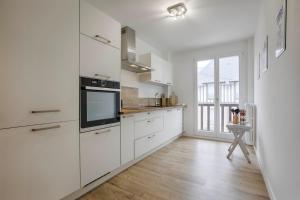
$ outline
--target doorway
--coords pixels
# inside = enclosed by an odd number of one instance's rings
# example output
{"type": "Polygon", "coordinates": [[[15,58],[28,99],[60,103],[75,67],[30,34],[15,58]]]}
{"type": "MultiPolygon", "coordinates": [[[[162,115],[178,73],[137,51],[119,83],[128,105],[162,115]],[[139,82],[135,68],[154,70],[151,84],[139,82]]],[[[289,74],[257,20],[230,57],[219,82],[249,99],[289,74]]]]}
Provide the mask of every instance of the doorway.
{"type": "Polygon", "coordinates": [[[197,103],[196,116],[197,131],[199,135],[207,137],[218,138],[232,139],[232,135],[227,131],[226,125],[231,119],[232,115],[230,109],[235,107],[239,107],[240,95],[240,55],[233,55],[235,56],[219,57],[211,59],[197,61],[197,103]]]}

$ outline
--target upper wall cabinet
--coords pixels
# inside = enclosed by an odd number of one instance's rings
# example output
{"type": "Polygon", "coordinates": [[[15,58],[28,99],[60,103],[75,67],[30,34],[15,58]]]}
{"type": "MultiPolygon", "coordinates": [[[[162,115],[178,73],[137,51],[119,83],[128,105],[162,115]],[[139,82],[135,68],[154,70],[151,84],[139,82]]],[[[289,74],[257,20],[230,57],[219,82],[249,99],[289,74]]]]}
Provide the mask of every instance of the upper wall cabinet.
{"type": "Polygon", "coordinates": [[[164,60],[163,61],[164,64],[162,70],[163,78],[163,82],[167,85],[173,85],[173,69],[171,63],[164,60]]]}
{"type": "Polygon", "coordinates": [[[86,36],[81,34],[80,37],[80,76],[87,77],[92,77],[102,79],[106,79],[116,81],[120,81],[121,65],[121,59],[120,50],[114,47],[111,47],[100,42],[97,42],[91,39],[86,36]]]}
{"type": "Polygon", "coordinates": [[[30,0],[23,1],[15,0],[1,0],[0,7],[0,87],[1,98],[0,102],[0,129],[5,128],[38,124],[72,120],[78,119],[79,95],[78,84],[79,86],[79,43],[78,39],[79,21],[79,2],[76,0],[50,0],[46,1],[30,0]]]}
{"type": "Polygon", "coordinates": [[[121,71],[121,56],[120,52],[121,38],[121,27],[120,23],[119,23],[103,13],[95,7],[84,0],[80,0],[80,9],[80,76],[103,79],[107,79],[115,81],[120,81],[121,71]]]}
{"type": "Polygon", "coordinates": [[[141,81],[145,81],[156,84],[171,85],[172,85],[173,81],[172,80],[172,67],[170,63],[163,59],[152,53],[150,53],[146,54],[140,55],[140,62],[148,66],[151,66],[152,71],[150,72],[143,73],[139,76],[141,81]]]}
{"type": "Polygon", "coordinates": [[[102,12],[92,5],[88,3],[84,0],[80,0],[80,33],[88,36],[103,43],[113,46],[120,49],[121,43],[121,27],[120,23],[111,18],[102,12]]]}

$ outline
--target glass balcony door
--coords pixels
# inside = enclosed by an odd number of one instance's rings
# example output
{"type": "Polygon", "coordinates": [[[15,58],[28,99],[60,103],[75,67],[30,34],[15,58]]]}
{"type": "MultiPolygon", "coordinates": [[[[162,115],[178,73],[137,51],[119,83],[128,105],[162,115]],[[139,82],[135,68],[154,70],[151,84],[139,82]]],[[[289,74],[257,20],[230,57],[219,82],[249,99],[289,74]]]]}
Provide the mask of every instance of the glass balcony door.
{"type": "Polygon", "coordinates": [[[198,102],[196,118],[197,129],[199,134],[204,136],[222,138],[232,138],[232,135],[228,133],[226,125],[231,119],[231,114],[230,109],[239,105],[239,78],[240,56],[231,56],[229,57],[223,57],[199,61],[197,63],[197,102],[198,102]]]}

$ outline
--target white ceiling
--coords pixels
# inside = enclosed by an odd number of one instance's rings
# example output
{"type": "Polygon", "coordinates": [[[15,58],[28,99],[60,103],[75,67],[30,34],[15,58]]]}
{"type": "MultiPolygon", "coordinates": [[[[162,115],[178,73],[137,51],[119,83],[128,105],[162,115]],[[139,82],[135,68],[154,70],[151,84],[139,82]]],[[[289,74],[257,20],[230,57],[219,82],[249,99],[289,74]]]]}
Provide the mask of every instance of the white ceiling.
{"type": "Polygon", "coordinates": [[[158,48],[170,51],[180,51],[194,49],[226,42],[234,41],[251,37],[254,33],[260,4],[260,0],[88,0],[104,12],[119,21],[123,27],[127,25],[135,29],[139,38],[158,48]],[[188,11],[185,18],[176,20],[168,15],[166,8],[178,2],[184,2],[188,9],[188,11]]]}

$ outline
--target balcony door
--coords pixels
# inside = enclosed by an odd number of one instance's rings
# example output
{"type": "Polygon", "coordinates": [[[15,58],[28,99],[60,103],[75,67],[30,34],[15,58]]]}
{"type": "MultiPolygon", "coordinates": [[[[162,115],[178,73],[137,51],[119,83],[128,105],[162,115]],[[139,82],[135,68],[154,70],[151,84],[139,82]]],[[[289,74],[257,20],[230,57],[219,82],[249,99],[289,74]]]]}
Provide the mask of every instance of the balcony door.
{"type": "Polygon", "coordinates": [[[240,56],[236,56],[224,57],[220,57],[212,59],[197,61],[197,100],[198,104],[196,112],[196,122],[198,134],[202,136],[216,138],[224,138],[231,139],[232,135],[227,131],[226,124],[231,120],[232,116],[230,110],[231,108],[239,106],[239,86],[240,56]]]}

